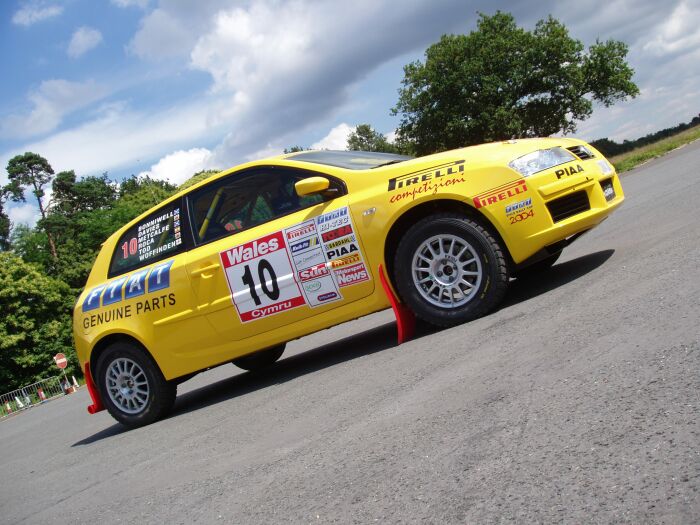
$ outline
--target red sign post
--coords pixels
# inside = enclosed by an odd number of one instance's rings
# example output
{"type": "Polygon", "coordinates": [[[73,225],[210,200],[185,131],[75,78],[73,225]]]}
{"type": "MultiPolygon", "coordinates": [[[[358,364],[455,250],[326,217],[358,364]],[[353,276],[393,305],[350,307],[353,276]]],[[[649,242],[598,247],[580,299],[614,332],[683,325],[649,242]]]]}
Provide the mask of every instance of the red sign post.
{"type": "Polygon", "coordinates": [[[66,356],[62,353],[57,353],[53,358],[56,363],[57,367],[61,369],[65,369],[67,366],[68,361],[67,360],[66,356]]]}
{"type": "Polygon", "coordinates": [[[63,388],[65,393],[70,393],[69,388],[70,390],[70,384],[65,373],[65,369],[68,363],[66,356],[62,353],[57,353],[53,358],[58,368],[62,370],[63,372],[65,382],[63,388]]]}

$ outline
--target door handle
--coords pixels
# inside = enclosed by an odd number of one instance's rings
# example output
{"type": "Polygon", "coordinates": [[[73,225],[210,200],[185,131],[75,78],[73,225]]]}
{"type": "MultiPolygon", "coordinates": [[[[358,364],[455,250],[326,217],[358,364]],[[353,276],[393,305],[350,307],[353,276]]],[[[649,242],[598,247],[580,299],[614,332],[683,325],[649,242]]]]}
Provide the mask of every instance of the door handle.
{"type": "Polygon", "coordinates": [[[210,278],[212,275],[212,273],[206,273],[208,272],[212,272],[219,268],[219,264],[217,263],[195,269],[191,271],[191,276],[193,277],[210,278]]]}

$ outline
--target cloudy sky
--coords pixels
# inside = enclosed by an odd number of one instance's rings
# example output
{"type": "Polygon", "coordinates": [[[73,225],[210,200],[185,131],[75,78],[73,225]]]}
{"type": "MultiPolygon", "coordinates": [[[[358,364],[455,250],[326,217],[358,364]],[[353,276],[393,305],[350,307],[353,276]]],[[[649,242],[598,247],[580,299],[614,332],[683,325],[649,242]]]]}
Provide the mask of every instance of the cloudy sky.
{"type": "MultiPolygon", "coordinates": [[[[360,123],[370,123],[381,132],[392,133],[399,120],[388,113],[396,101],[404,64],[422,58],[425,48],[445,33],[465,33],[475,28],[476,12],[492,14],[498,9],[513,12],[519,24],[531,29],[537,20],[552,14],[568,27],[572,36],[589,45],[597,40],[619,39],[630,45],[629,59],[642,95],[631,101],[596,110],[592,118],[580,124],[576,135],[589,140],[604,137],[631,139],[691,119],[700,109],[700,0],[543,0],[539,1],[467,0],[246,0],[2,0],[0,4],[0,79],[0,184],[5,184],[7,159],[28,150],[45,156],[56,170],[75,169],[80,176],[108,173],[114,178],[143,173],[179,183],[200,169],[228,167],[247,160],[279,153],[287,146],[297,145],[343,149],[348,130],[360,123]]],[[[30,204],[9,209],[14,222],[33,222],[37,212],[30,204]]]]}

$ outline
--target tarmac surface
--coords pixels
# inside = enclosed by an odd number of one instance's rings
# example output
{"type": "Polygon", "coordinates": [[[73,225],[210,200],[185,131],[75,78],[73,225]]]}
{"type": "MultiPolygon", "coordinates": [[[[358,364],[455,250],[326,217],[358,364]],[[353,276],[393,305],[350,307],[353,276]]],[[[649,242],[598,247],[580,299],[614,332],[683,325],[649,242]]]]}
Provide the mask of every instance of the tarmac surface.
{"type": "Polygon", "coordinates": [[[391,311],[382,312],[290,343],[283,359],[265,373],[247,374],[228,364],[183,383],[172,417],[147,427],[127,432],[105,412],[89,417],[86,389],[0,422],[0,523],[464,523],[700,523],[700,210],[700,140],[623,176],[627,202],[608,220],[568,248],[559,263],[539,280],[514,281],[502,308],[474,322],[447,330],[423,333],[398,348],[391,311]]]}

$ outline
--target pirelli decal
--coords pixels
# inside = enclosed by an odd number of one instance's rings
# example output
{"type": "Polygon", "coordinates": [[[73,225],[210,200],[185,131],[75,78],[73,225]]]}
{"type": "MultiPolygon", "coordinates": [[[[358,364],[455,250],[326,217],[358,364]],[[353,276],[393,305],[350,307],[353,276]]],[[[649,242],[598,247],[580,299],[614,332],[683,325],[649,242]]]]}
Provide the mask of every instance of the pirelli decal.
{"type": "Polygon", "coordinates": [[[464,160],[457,160],[404,175],[395,178],[389,179],[387,191],[391,192],[395,190],[435,180],[447,176],[452,176],[464,172],[464,160]]]}
{"type": "Polygon", "coordinates": [[[499,202],[511,197],[527,192],[526,181],[521,179],[516,181],[510,182],[484,192],[473,197],[475,207],[479,208],[491,205],[499,202]]]}

